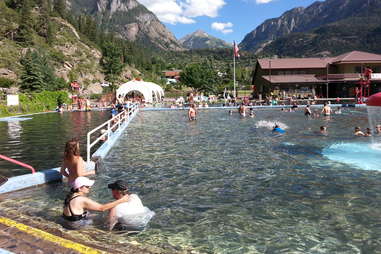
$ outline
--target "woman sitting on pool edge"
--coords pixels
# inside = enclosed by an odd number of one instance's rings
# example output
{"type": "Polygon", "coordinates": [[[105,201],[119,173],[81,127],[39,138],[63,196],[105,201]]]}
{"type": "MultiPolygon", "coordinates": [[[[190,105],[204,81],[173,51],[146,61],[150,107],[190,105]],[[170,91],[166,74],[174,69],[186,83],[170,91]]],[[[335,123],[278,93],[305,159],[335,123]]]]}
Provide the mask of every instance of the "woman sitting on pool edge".
{"type": "Polygon", "coordinates": [[[89,193],[94,181],[86,177],[80,176],[74,180],[72,189],[65,199],[64,203],[63,214],[63,220],[64,218],[63,227],[70,229],[79,229],[92,224],[93,222],[89,215],[88,211],[104,211],[109,210],[121,203],[127,202],[129,198],[128,195],[123,196],[119,199],[115,201],[105,204],[100,204],[85,196],[89,193]]]}
{"type": "Polygon", "coordinates": [[[94,170],[88,171],[86,171],[86,167],[85,163],[83,159],[80,155],[80,150],[79,143],[78,139],[74,138],[66,142],[64,154],[64,158],[63,163],[60,170],[60,173],[64,176],[68,178],[69,185],[72,187],[72,184],[77,177],[81,176],[85,176],[94,175],[95,171],[94,170]]]}

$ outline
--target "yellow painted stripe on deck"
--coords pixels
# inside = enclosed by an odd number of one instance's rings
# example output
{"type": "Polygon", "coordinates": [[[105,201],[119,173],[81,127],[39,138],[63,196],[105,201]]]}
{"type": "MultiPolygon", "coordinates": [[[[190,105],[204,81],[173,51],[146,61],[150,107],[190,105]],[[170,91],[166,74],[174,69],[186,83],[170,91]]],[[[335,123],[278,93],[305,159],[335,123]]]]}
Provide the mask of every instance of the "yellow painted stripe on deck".
{"type": "Polygon", "coordinates": [[[1,217],[0,218],[0,223],[10,227],[14,227],[24,232],[42,239],[48,241],[52,242],[66,248],[75,250],[76,251],[80,253],[89,254],[107,253],[96,249],[68,240],[51,234],[41,230],[17,222],[7,218],[1,217]]]}

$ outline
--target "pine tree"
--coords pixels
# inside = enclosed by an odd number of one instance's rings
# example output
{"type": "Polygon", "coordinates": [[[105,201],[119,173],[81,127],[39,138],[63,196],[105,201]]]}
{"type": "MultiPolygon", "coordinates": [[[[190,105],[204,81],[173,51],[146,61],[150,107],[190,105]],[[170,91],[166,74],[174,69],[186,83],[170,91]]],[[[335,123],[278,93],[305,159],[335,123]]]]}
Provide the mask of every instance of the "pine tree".
{"type": "Polygon", "coordinates": [[[28,51],[21,61],[20,61],[23,67],[21,78],[21,84],[20,89],[28,91],[38,91],[48,90],[52,91],[63,88],[65,84],[62,80],[57,78],[54,73],[54,69],[52,68],[47,56],[42,52],[28,50],[28,51]]]}
{"type": "Polygon", "coordinates": [[[39,35],[45,38],[46,42],[50,45],[52,44],[54,37],[54,33],[52,24],[50,18],[50,11],[51,7],[50,4],[50,0],[39,0],[40,12],[41,13],[38,24],[37,25],[37,30],[39,35]]]}
{"type": "Polygon", "coordinates": [[[33,40],[33,28],[32,30],[33,25],[33,21],[31,13],[32,6],[31,4],[31,0],[23,0],[23,2],[21,10],[21,20],[20,24],[16,38],[16,40],[23,44],[24,46],[28,46],[32,44],[33,40]]]}
{"type": "Polygon", "coordinates": [[[66,15],[66,0],[55,0],[54,8],[54,12],[59,16],[65,19],[66,15]]]}
{"type": "Polygon", "coordinates": [[[123,62],[121,61],[122,55],[121,49],[115,45],[116,44],[112,42],[108,42],[102,47],[103,56],[101,60],[101,64],[104,70],[105,75],[106,75],[105,79],[110,82],[115,82],[122,71],[124,66],[123,62]]]}
{"type": "Polygon", "coordinates": [[[28,51],[24,57],[20,61],[23,67],[23,71],[21,75],[21,84],[20,88],[23,90],[30,91],[36,91],[38,92],[43,90],[44,84],[44,75],[41,68],[39,61],[40,60],[38,54],[34,51],[28,50],[28,51]]]}

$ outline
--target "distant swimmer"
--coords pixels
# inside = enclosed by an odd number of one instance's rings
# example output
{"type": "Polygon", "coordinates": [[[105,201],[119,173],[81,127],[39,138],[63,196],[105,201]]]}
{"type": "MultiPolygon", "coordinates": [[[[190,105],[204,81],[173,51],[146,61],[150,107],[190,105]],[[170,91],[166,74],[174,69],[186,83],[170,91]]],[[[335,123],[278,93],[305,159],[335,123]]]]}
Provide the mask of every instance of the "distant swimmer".
{"type": "Polygon", "coordinates": [[[188,111],[188,117],[189,121],[193,121],[197,119],[196,116],[197,118],[197,113],[196,108],[194,104],[191,104],[191,105],[188,111]]]}
{"type": "Polygon", "coordinates": [[[245,108],[244,104],[241,104],[238,109],[239,114],[244,117],[246,116],[246,106],[245,108]]]}
{"type": "Polygon", "coordinates": [[[331,108],[330,107],[327,103],[324,103],[323,109],[322,109],[321,113],[325,116],[330,116],[332,112],[331,108]]]}
{"type": "Polygon", "coordinates": [[[355,127],[354,135],[357,136],[365,136],[365,134],[361,131],[360,127],[355,127]]]}
{"type": "Polygon", "coordinates": [[[230,109],[228,113],[230,114],[228,115],[230,115],[234,114],[233,113],[232,109],[231,111],[230,109]]]}
{"type": "Polygon", "coordinates": [[[372,136],[372,132],[370,128],[366,128],[366,131],[365,136],[369,137],[372,136]]]}
{"type": "Polygon", "coordinates": [[[381,125],[376,125],[376,134],[379,134],[377,135],[381,134],[381,125]]]}
{"type": "Polygon", "coordinates": [[[327,127],[325,126],[320,126],[320,134],[327,135],[328,134],[327,127]]]}
{"type": "Polygon", "coordinates": [[[307,105],[305,108],[304,114],[306,117],[310,117],[312,114],[310,107],[310,105],[307,105]]]}
{"type": "Polygon", "coordinates": [[[69,185],[71,186],[75,179],[81,176],[85,176],[94,175],[95,171],[94,170],[88,171],[86,171],[86,167],[85,163],[83,159],[80,155],[80,150],[79,143],[78,139],[74,138],[66,142],[64,154],[64,158],[63,163],[60,170],[60,173],[64,176],[68,178],[69,185]]]}
{"type": "Polygon", "coordinates": [[[272,132],[283,133],[285,133],[285,129],[284,131],[281,127],[280,129],[280,126],[276,124],[273,129],[272,132]]]}
{"type": "Polygon", "coordinates": [[[341,114],[342,113],[341,108],[342,107],[338,107],[336,111],[335,110],[335,114],[341,114]]]}
{"type": "Polygon", "coordinates": [[[251,118],[255,117],[254,109],[251,107],[250,106],[250,111],[249,115],[251,118]]]}

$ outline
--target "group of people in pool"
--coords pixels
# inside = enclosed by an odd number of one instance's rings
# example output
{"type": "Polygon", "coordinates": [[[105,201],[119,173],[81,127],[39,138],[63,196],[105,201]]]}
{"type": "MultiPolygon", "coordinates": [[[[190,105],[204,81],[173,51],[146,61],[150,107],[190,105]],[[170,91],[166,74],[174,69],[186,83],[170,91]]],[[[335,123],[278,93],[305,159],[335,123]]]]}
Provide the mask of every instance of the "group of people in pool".
{"type": "Polygon", "coordinates": [[[101,204],[87,197],[95,181],[86,177],[97,173],[93,170],[86,171],[85,163],[80,154],[79,140],[73,139],[67,142],[65,146],[64,159],[60,171],[63,176],[67,177],[70,190],[64,201],[63,214],[63,227],[70,229],[80,229],[93,223],[93,219],[90,215],[89,211],[98,211],[100,212],[109,211],[107,222],[109,230],[117,229],[122,230],[134,231],[143,229],[141,227],[137,228],[132,228],[128,221],[128,216],[141,214],[145,213],[148,209],[150,213],[144,217],[150,216],[149,220],[155,214],[147,208],[143,206],[142,202],[138,196],[129,192],[127,183],[122,180],[118,180],[112,183],[108,184],[109,188],[115,201],[110,202],[105,204],[101,204]]]}

